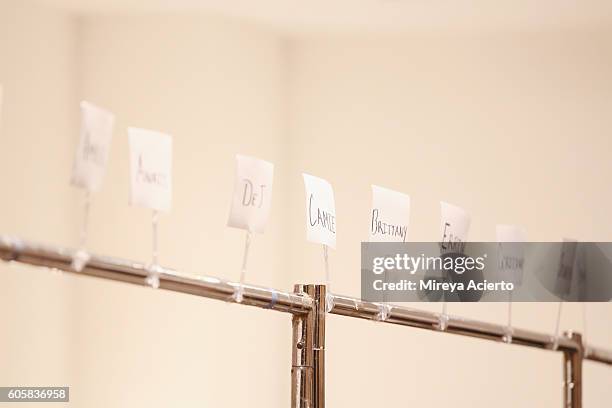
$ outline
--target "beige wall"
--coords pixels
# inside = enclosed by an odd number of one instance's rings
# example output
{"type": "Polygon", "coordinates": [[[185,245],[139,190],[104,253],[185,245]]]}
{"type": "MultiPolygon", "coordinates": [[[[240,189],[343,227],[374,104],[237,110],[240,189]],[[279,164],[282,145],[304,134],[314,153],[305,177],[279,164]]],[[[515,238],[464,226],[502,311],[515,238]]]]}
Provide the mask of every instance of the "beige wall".
{"type": "MultiPolygon", "coordinates": [[[[324,279],[321,248],[304,242],[303,220],[304,200],[297,173],[304,171],[327,178],[334,185],[337,212],[338,246],[330,255],[333,291],[359,296],[359,241],[367,239],[371,183],[384,186],[411,194],[410,241],[437,241],[440,199],[462,206],[472,215],[471,240],[495,240],[495,223],[524,224],[531,240],[558,240],[564,237],[608,241],[612,234],[606,213],[612,204],[612,196],[601,179],[612,172],[612,162],[606,157],[612,148],[610,136],[612,99],[610,32],[568,32],[463,34],[457,33],[416,34],[387,37],[344,36],[299,38],[290,49],[291,107],[290,155],[292,164],[291,251],[296,280],[324,279]]],[[[407,393],[389,394],[384,400],[394,407],[405,401],[433,406],[561,406],[559,356],[494,344],[381,326],[331,317],[328,332],[328,401],[331,406],[372,406],[381,400],[372,382],[407,393]],[[367,389],[372,391],[349,397],[353,389],[367,389]]],[[[554,331],[556,304],[515,304],[514,324],[542,331],[554,331]]],[[[586,407],[607,406],[612,398],[607,391],[611,380],[600,367],[586,367],[586,407]]],[[[589,341],[609,346],[612,340],[611,307],[606,305],[589,305],[589,341]]],[[[505,304],[449,304],[449,312],[500,323],[506,320],[505,304]]],[[[562,327],[582,329],[581,307],[570,304],[564,308],[562,327]]],[[[439,311],[440,304],[419,304],[414,306],[439,311]]]]}
{"type": "MultiPolygon", "coordinates": [[[[67,245],[75,244],[76,220],[72,216],[75,206],[75,193],[68,185],[77,121],[76,85],[73,80],[75,72],[75,24],[66,14],[43,8],[29,6],[20,1],[2,0],[0,4],[0,82],[4,90],[4,101],[0,123],[0,183],[2,191],[0,203],[0,230],[2,234],[12,234],[27,238],[67,245]]],[[[70,382],[70,363],[72,339],[72,282],[66,277],[50,271],[0,263],[0,320],[2,324],[0,339],[0,382],[1,386],[22,385],[65,384],[70,382]]]]}
{"type": "MultiPolygon", "coordinates": [[[[151,211],[127,207],[128,177],[127,126],[133,125],[167,132],[174,136],[173,209],[160,220],[160,262],[182,270],[238,280],[245,232],[225,227],[232,195],[236,153],[250,154],[275,162],[274,201],[271,221],[265,235],[254,237],[249,262],[248,281],[272,287],[287,287],[291,277],[286,275],[285,205],[289,167],[284,154],[286,150],[284,110],[285,98],[284,42],[275,35],[240,23],[208,17],[144,17],[86,18],[79,21],[79,48],[80,96],[113,110],[117,117],[108,176],[102,192],[94,198],[91,249],[133,259],[151,259],[151,211]]],[[[289,397],[289,322],[285,316],[153,290],[83,279],[78,286],[79,309],[77,343],[79,382],[73,394],[78,405],[91,407],[126,406],[168,407],[178,403],[190,406],[262,405],[284,406],[289,397]],[[243,392],[233,391],[238,384],[243,392]]]]}
{"type": "MultiPolygon", "coordinates": [[[[323,281],[322,248],[305,242],[302,170],[328,179],[334,185],[338,215],[338,248],[330,254],[333,291],[359,295],[359,241],[366,239],[372,182],[412,195],[411,240],[436,240],[440,199],[464,206],[473,216],[471,239],[491,240],[497,222],[524,224],[533,240],[555,240],[565,236],[586,240],[609,240],[612,232],[605,216],[612,199],[599,180],[612,170],[608,159],[612,82],[609,32],[500,33],[483,35],[427,34],[378,37],[348,36],[287,38],[243,21],[200,15],[69,16],[48,10],[19,7],[0,2],[0,82],[5,85],[4,121],[0,145],[7,159],[0,162],[2,184],[13,186],[11,199],[2,201],[1,228],[1,232],[74,246],[81,217],[80,194],[67,186],[77,127],[77,99],[87,99],[116,112],[117,120],[106,183],[93,200],[89,246],[94,252],[147,261],[150,257],[150,211],[127,207],[128,179],[126,127],[132,125],[166,131],[174,136],[174,209],[160,220],[160,262],[188,272],[238,279],[244,233],[225,227],[233,185],[235,153],[264,157],[276,164],[272,219],[265,235],[254,237],[247,281],[286,290],[295,282],[323,281]],[[29,49],[7,39],[26,38],[29,49]]],[[[286,407],[289,401],[290,323],[288,316],[172,293],[37,270],[2,266],[0,306],[8,320],[9,336],[0,336],[0,360],[9,362],[10,371],[0,370],[0,383],[70,384],[72,407],[253,406],[286,407]],[[60,351],[49,359],[49,348],[60,351]]],[[[328,325],[327,396],[329,406],[429,405],[434,406],[561,406],[561,356],[545,352],[330,316],[328,325]]],[[[554,328],[555,304],[516,304],[513,319],[519,326],[550,332],[554,328]]],[[[610,368],[585,365],[585,406],[609,406],[610,368]]],[[[610,305],[589,305],[589,340],[611,347],[610,305]]],[[[503,304],[452,305],[449,312],[503,323],[507,312],[503,304]]],[[[582,329],[581,307],[568,304],[561,326],[582,329]]],[[[418,304],[420,308],[439,310],[440,305],[418,304]]]]}

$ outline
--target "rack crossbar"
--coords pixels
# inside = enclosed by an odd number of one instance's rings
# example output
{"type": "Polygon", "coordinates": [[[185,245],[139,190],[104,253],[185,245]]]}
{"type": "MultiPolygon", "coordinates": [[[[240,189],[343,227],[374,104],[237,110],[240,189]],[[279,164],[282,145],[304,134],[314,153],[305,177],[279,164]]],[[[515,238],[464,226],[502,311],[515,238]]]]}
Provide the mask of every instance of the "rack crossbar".
{"type": "MultiPolygon", "coordinates": [[[[82,271],[76,272],[72,267],[73,256],[77,251],[69,249],[34,244],[17,239],[0,236],[0,259],[56,269],[68,272],[130,283],[144,286],[147,269],[146,264],[110,257],[92,255],[82,271]]],[[[239,284],[215,277],[184,274],[171,269],[162,268],[160,275],[160,288],[233,303],[237,303],[233,296],[239,284]]],[[[313,299],[304,293],[291,293],[253,285],[245,284],[241,304],[290,313],[296,315],[305,315],[313,310],[313,299]]],[[[505,326],[453,316],[449,316],[447,326],[443,332],[496,341],[502,341],[507,329],[505,326]]],[[[439,331],[439,314],[432,312],[392,305],[388,316],[383,322],[436,331],[439,331]]],[[[330,313],[351,317],[372,320],[377,318],[381,305],[346,296],[333,295],[334,305],[330,313]]],[[[581,352],[585,360],[612,365],[612,351],[581,344],[569,335],[557,338],[557,351],[568,353],[581,352]]],[[[550,350],[554,350],[554,336],[513,327],[512,344],[550,350]]]]}
{"type": "MultiPolygon", "coordinates": [[[[29,243],[19,240],[0,236],[0,258],[6,261],[23,263],[38,266],[58,269],[67,272],[146,286],[145,279],[148,273],[146,264],[111,257],[92,255],[82,270],[78,272],[72,267],[73,256],[77,251],[65,248],[53,247],[29,243]]],[[[209,276],[188,275],[168,268],[161,268],[159,276],[159,288],[172,291],[185,293],[232,303],[238,303],[233,296],[240,284],[209,276]]],[[[245,284],[241,304],[295,314],[306,314],[312,309],[312,300],[307,296],[300,294],[284,292],[269,288],[245,284]]]]}
{"type": "MultiPolygon", "coordinates": [[[[507,326],[473,320],[455,316],[448,316],[447,326],[443,332],[496,341],[502,341],[507,332],[507,326]]],[[[388,317],[383,322],[419,328],[428,330],[439,331],[440,314],[432,312],[392,305],[388,317]]],[[[330,313],[370,320],[376,319],[380,311],[380,305],[372,302],[366,302],[353,298],[334,295],[334,307],[330,313]]],[[[549,335],[518,328],[512,328],[512,344],[552,350],[555,338],[549,335]]],[[[590,348],[590,352],[585,358],[605,363],[612,364],[612,354],[605,350],[590,348]]],[[[565,337],[559,337],[557,342],[559,351],[577,351],[580,346],[576,342],[565,337]]]]}

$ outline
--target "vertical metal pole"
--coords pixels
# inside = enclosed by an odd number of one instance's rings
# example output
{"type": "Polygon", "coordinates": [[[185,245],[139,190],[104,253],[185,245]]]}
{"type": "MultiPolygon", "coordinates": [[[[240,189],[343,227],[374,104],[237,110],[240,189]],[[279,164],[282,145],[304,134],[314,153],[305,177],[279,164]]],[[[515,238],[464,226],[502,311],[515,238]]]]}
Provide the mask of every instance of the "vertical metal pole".
{"type": "Polygon", "coordinates": [[[564,408],[582,408],[582,362],[584,353],[581,334],[572,332],[565,332],[566,337],[574,341],[578,346],[578,351],[564,351],[564,381],[563,385],[564,391],[564,408]]]}
{"type": "Polygon", "coordinates": [[[324,383],[324,372],[325,314],[326,287],[322,285],[299,285],[294,287],[295,293],[301,293],[307,295],[313,299],[313,309],[306,315],[293,315],[292,324],[293,331],[292,358],[292,369],[291,373],[292,381],[291,408],[324,408],[325,404],[324,383]]]}
{"type": "MultiPolygon", "coordinates": [[[[291,408],[310,408],[313,406],[312,401],[312,395],[313,391],[312,384],[313,380],[312,345],[313,322],[312,317],[312,311],[305,315],[294,314],[292,318],[292,329],[293,333],[292,344],[291,395],[291,408]]],[[[307,285],[294,285],[294,293],[307,295],[307,285]]]]}
{"type": "Polygon", "coordinates": [[[311,296],[315,299],[314,308],[312,313],[314,321],[313,330],[313,381],[315,408],[325,408],[325,329],[326,307],[326,285],[309,285],[309,289],[313,292],[311,296]]]}

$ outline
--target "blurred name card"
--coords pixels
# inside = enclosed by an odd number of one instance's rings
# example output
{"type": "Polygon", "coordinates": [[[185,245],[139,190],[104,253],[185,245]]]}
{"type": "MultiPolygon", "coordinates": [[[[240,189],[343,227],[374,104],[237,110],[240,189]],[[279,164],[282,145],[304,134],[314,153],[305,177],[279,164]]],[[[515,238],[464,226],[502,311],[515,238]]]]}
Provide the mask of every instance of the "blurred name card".
{"type": "Polygon", "coordinates": [[[406,242],[408,228],[410,215],[410,197],[405,194],[378,186],[372,184],[372,205],[369,242],[406,242]]]}
{"type": "Polygon", "coordinates": [[[168,135],[154,131],[130,127],[128,131],[130,152],[130,205],[144,207],[159,211],[170,211],[171,205],[172,181],[171,177],[172,155],[172,138],[168,135]]]}
{"type": "Polygon", "coordinates": [[[465,210],[457,206],[444,202],[440,202],[441,210],[440,236],[441,238],[440,245],[441,253],[463,253],[470,225],[470,217],[465,210]]]}
{"type": "Polygon", "coordinates": [[[88,102],[84,101],[80,103],[81,113],[81,121],[80,138],[75,157],[72,174],[71,183],[75,186],[86,189],[93,192],[98,191],[101,187],[106,170],[108,158],[111,142],[115,118],[113,114],[88,102]]]}
{"type": "Polygon", "coordinates": [[[273,178],[274,166],[272,163],[252,157],[237,155],[236,160],[237,167],[235,184],[230,214],[228,222],[228,226],[242,229],[252,232],[263,233],[269,217],[271,205],[273,178]]]}
{"type": "Polygon", "coordinates": [[[563,239],[563,243],[562,243],[556,282],[555,288],[555,292],[562,297],[566,296],[570,294],[574,268],[577,253],[578,241],[573,239],[563,239]]]}
{"type": "Polygon", "coordinates": [[[307,240],[311,242],[323,244],[333,248],[336,246],[336,217],[334,196],[332,187],[330,183],[323,179],[306,174],[303,174],[306,196],[306,218],[307,240]]]}
{"type": "Polygon", "coordinates": [[[525,242],[527,238],[525,229],[519,226],[509,225],[496,225],[496,234],[498,245],[498,266],[499,276],[502,280],[511,282],[516,286],[522,285],[524,263],[525,242]]]}

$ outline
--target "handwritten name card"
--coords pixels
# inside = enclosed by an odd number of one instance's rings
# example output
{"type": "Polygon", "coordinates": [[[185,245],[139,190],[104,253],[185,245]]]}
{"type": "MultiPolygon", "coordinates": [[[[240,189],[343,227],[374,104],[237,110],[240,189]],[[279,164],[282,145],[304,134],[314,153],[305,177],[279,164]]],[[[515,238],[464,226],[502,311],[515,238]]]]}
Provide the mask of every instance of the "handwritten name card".
{"type": "Polygon", "coordinates": [[[372,205],[369,238],[370,242],[406,242],[408,228],[410,215],[410,197],[405,194],[378,186],[372,184],[372,205]]]}
{"type": "Polygon", "coordinates": [[[498,245],[498,269],[500,277],[505,281],[511,282],[517,286],[522,284],[524,261],[524,246],[527,236],[525,229],[521,227],[512,225],[496,225],[496,234],[498,245]]]}
{"type": "Polygon", "coordinates": [[[557,275],[557,279],[555,285],[555,293],[560,296],[566,296],[570,294],[572,286],[573,274],[575,266],[578,244],[577,240],[569,238],[564,238],[561,246],[561,250],[557,275]]]}
{"type": "Polygon", "coordinates": [[[307,240],[311,242],[323,244],[333,248],[336,246],[336,216],[334,196],[331,184],[325,180],[308,174],[303,174],[306,196],[306,220],[307,240]]]}
{"type": "Polygon", "coordinates": [[[440,239],[440,248],[442,253],[463,253],[469,229],[471,219],[468,213],[461,208],[445,202],[440,202],[441,210],[440,239]]]}
{"type": "Polygon", "coordinates": [[[172,180],[171,176],[172,156],[172,138],[168,135],[154,131],[130,127],[128,131],[130,152],[130,204],[160,211],[169,211],[171,207],[172,180]]]}
{"type": "Polygon", "coordinates": [[[81,113],[81,123],[80,138],[75,157],[72,174],[71,183],[75,186],[86,189],[93,192],[98,191],[101,187],[106,170],[108,158],[111,142],[115,118],[113,114],[88,102],[84,101],[80,103],[81,113]]]}
{"type": "Polygon", "coordinates": [[[269,217],[271,205],[274,166],[272,163],[252,157],[237,155],[236,160],[237,170],[233,198],[228,222],[228,226],[238,228],[244,229],[251,232],[263,233],[269,217]]]}

